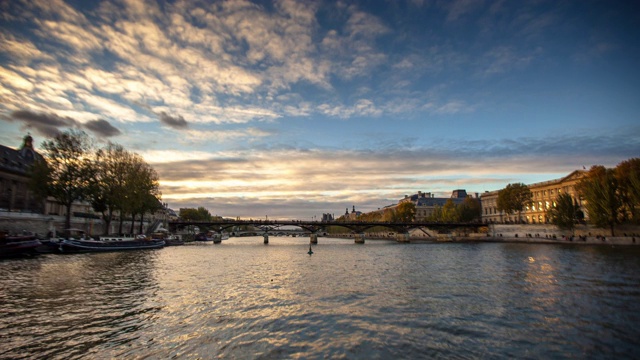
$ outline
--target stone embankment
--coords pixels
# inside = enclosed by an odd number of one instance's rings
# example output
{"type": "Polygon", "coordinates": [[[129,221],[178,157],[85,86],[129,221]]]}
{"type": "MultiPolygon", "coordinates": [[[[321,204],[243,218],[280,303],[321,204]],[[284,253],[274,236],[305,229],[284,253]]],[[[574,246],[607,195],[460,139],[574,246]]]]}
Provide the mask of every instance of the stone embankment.
{"type": "Polygon", "coordinates": [[[588,245],[640,245],[640,236],[618,236],[614,237],[598,236],[575,236],[553,237],[520,236],[516,237],[494,236],[463,236],[461,237],[452,237],[450,241],[463,242],[498,242],[521,243],[542,243],[565,244],[588,245]]]}

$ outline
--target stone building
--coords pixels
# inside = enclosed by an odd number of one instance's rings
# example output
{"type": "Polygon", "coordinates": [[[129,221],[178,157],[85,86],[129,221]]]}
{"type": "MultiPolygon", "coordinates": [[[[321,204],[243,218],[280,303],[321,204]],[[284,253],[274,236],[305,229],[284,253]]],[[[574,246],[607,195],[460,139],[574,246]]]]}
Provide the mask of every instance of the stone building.
{"type": "Polygon", "coordinates": [[[482,221],[485,223],[522,223],[541,224],[548,223],[548,219],[546,213],[550,208],[554,206],[557,196],[562,193],[569,193],[585,214],[586,212],[583,205],[583,201],[578,195],[575,189],[575,185],[584,175],[586,171],[576,170],[564,177],[548,181],[531,184],[528,186],[532,194],[532,203],[526,207],[524,212],[521,213],[522,218],[518,222],[518,213],[506,214],[497,210],[497,202],[499,190],[484,193],[481,197],[482,211],[482,221]]]}
{"type": "Polygon", "coordinates": [[[37,159],[42,160],[42,156],[35,151],[33,147],[33,138],[29,135],[24,137],[22,146],[16,150],[0,144],[0,211],[5,211],[10,212],[15,211],[20,212],[43,213],[45,202],[38,199],[29,188],[30,175],[29,174],[29,169],[37,159]]]}
{"type": "Polygon", "coordinates": [[[450,197],[435,197],[435,194],[419,191],[415,194],[411,195],[407,195],[397,203],[378,210],[382,214],[389,209],[393,209],[399,205],[406,202],[413,202],[417,210],[413,221],[420,222],[427,221],[437,208],[441,208],[450,200],[457,205],[463,203],[465,198],[468,197],[466,190],[462,189],[452,190],[452,193],[450,197]]]}
{"type": "Polygon", "coordinates": [[[361,215],[362,215],[362,212],[358,211],[355,210],[355,206],[353,206],[351,213],[349,211],[347,207],[344,217],[345,220],[354,221],[361,215]]]}
{"type": "Polygon", "coordinates": [[[398,203],[400,203],[408,200],[414,203],[416,207],[416,212],[414,220],[415,222],[427,221],[437,208],[442,208],[450,199],[456,205],[461,204],[468,195],[464,189],[459,189],[452,191],[452,195],[448,198],[444,197],[436,198],[434,194],[419,192],[411,196],[405,196],[405,198],[398,203]]]}

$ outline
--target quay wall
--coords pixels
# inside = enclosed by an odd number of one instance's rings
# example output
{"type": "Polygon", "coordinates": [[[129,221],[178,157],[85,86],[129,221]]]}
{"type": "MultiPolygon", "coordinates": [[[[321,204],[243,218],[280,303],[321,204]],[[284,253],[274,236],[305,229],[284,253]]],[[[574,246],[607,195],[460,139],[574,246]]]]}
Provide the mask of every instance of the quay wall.
{"type": "MultiPolygon", "coordinates": [[[[0,211],[0,232],[5,232],[11,234],[33,233],[40,237],[44,237],[55,229],[56,234],[61,234],[65,227],[65,217],[57,215],[46,215],[26,212],[0,211]]],[[[85,218],[79,217],[71,217],[71,228],[81,230],[91,236],[104,234],[104,225],[102,221],[98,219],[85,218]]],[[[131,227],[131,221],[125,221],[123,227],[123,231],[129,231],[131,227]]],[[[111,232],[117,229],[119,224],[116,220],[111,223],[111,232]]],[[[146,229],[149,225],[149,220],[145,218],[143,229],[146,229]]],[[[135,227],[136,232],[139,228],[139,222],[136,222],[135,227]]]]}
{"type": "MultiPolygon", "coordinates": [[[[577,225],[573,232],[559,229],[556,226],[548,224],[494,224],[488,226],[489,231],[487,235],[492,236],[515,237],[525,237],[529,234],[532,236],[536,236],[544,238],[551,238],[554,236],[557,238],[573,236],[579,236],[596,237],[598,236],[611,237],[610,229],[603,229],[594,227],[590,225],[577,225]]],[[[615,226],[615,236],[633,236],[640,237],[640,226],[636,225],[629,225],[628,224],[615,226]]]]}
{"type": "MultiPolygon", "coordinates": [[[[615,228],[615,236],[610,236],[610,230],[597,228],[590,225],[580,225],[572,232],[559,230],[556,226],[547,224],[494,224],[488,226],[483,233],[464,233],[460,232],[442,233],[428,229],[423,230],[415,230],[410,233],[410,241],[464,242],[468,241],[491,242],[538,243],[554,243],[600,245],[640,245],[640,226],[634,225],[620,225],[615,228]]],[[[392,232],[379,232],[375,233],[365,233],[365,239],[372,240],[378,239],[395,240],[397,236],[392,232]]],[[[325,236],[340,238],[354,238],[353,233],[343,233],[339,234],[328,234],[325,236]]]]}
{"type": "Polygon", "coordinates": [[[455,237],[450,240],[452,241],[465,242],[473,241],[482,242],[497,242],[520,243],[539,243],[562,244],[589,245],[640,245],[640,237],[636,236],[619,236],[615,237],[597,236],[583,236],[547,238],[531,237],[500,237],[487,236],[483,237],[455,237]]]}

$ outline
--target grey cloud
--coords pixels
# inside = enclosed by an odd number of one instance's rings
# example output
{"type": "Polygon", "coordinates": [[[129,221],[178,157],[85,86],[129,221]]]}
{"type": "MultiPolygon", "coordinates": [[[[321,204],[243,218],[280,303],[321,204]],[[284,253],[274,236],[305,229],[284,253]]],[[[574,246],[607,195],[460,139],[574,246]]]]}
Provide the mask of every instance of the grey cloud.
{"type": "Polygon", "coordinates": [[[169,115],[165,112],[161,112],[159,118],[160,116],[160,121],[164,124],[172,128],[177,129],[184,129],[188,127],[188,122],[181,116],[174,117],[169,115]]]}
{"type": "Polygon", "coordinates": [[[111,137],[120,135],[121,131],[113,126],[107,121],[102,119],[90,121],[83,126],[87,129],[93,132],[94,134],[105,137],[111,137]]]}
{"type": "Polygon", "coordinates": [[[60,128],[74,128],[72,127],[84,128],[91,131],[95,134],[99,136],[109,137],[116,136],[121,134],[120,130],[112,126],[108,121],[100,119],[90,121],[84,124],[68,117],[63,117],[50,113],[39,113],[27,110],[14,111],[10,114],[12,119],[22,121],[25,128],[32,129],[44,137],[54,137],[60,133],[60,128]]]}
{"type": "Polygon", "coordinates": [[[11,117],[16,120],[21,120],[26,128],[34,129],[39,134],[46,137],[54,137],[61,132],[57,128],[64,127],[73,127],[78,126],[78,122],[73,119],[67,117],[63,117],[53,114],[38,113],[26,110],[20,110],[11,112],[11,117]]]}

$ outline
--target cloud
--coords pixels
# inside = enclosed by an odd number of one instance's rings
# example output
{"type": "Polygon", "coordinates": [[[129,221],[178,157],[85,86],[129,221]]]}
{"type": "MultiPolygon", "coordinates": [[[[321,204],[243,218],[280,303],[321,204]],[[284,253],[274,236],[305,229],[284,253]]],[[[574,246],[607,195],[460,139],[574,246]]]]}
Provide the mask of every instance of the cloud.
{"type": "Polygon", "coordinates": [[[101,119],[93,120],[86,123],[84,125],[85,128],[91,131],[98,136],[109,137],[117,136],[121,134],[121,131],[114,127],[108,121],[101,119]]]}
{"type": "Polygon", "coordinates": [[[27,110],[19,110],[11,113],[11,118],[24,122],[26,128],[32,128],[40,134],[46,137],[54,137],[61,132],[57,128],[64,127],[74,127],[78,125],[76,121],[67,117],[61,117],[54,114],[35,113],[27,110]]]}
{"type": "Polygon", "coordinates": [[[377,116],[381,115],[383,111],[378,107],[370,99],[360,99],[350,106],[323,104],[317,107],[318,111],[324,114],[335,117],[345,118],[349,118],[353,116],[377,116]]]}
{"type": "Polygon", "coordinates": [[[614,166],[631,154],[640,152],[640,127],[630,131],[627,140],[616,143],[610,138],[618,138],[621,129],[605,134],[581,134],[543,138],[524,137],[513,139],[487,140],[471,140],[457,139],[437,141],[427,145],[399,142],[358,150],[286,147],[213,153],[207,158],[190,157],[187,161],[179,154],[175,154],[173,163],[164,160],[151,163],[160,175],[160,182],[167,201],[173,203],[210,204],[221,215],[240,216],[252,214],[242,203],[258,204],[269,210],[269,216],[295,217],[309,213],[304,206],[328,212],[338,212],[346,206],[354,204],[360,209],[368,211],[396,202],[405,195],[421,190],[447,197],[453,189],[464,188],[470,193],[497,190],[512,182],[526,182],[528,178],[547,180],[558,178],[584,166],[599,164],[614,166]],[[286,208],[290,203],[296,209],[286,208]]]}
{"type": "Polygon", "coordinates": [[[188,127],[188,123],[187,122],[183,117],[179,115],[175,117],[169,115],[165,112],[161,112],[159,117],[161,122],[166,125],[172,128],[177,129],[184,129],[188,127]]]}
{"type": "Polygon", "coordinates": [[[101,119],[88,121],[84,123],[79,122],[72,118],[49,113],[39,113],[27,110],[13,111],[10,115],[13,120],[18,120],[24,123],[24,128],[33,129],[41,135],[45,137],[54,137],[60,133],[60,129],[69,128],[84,128],[99,136],[108,137],[116,136],[121,134],[120,130],[112,126],[108,121],[101,119]]]}
{"type": "Polygon", "coordinates": [[[18,60],[22,63],[27,63],[33,59],[49,59],[50,57],[38,49],[32,42],[27,39],[17,39],[14,35],[8,34],[0,34],[0,50],[7,54],[11,54],[12,58],[18,60]]]}

